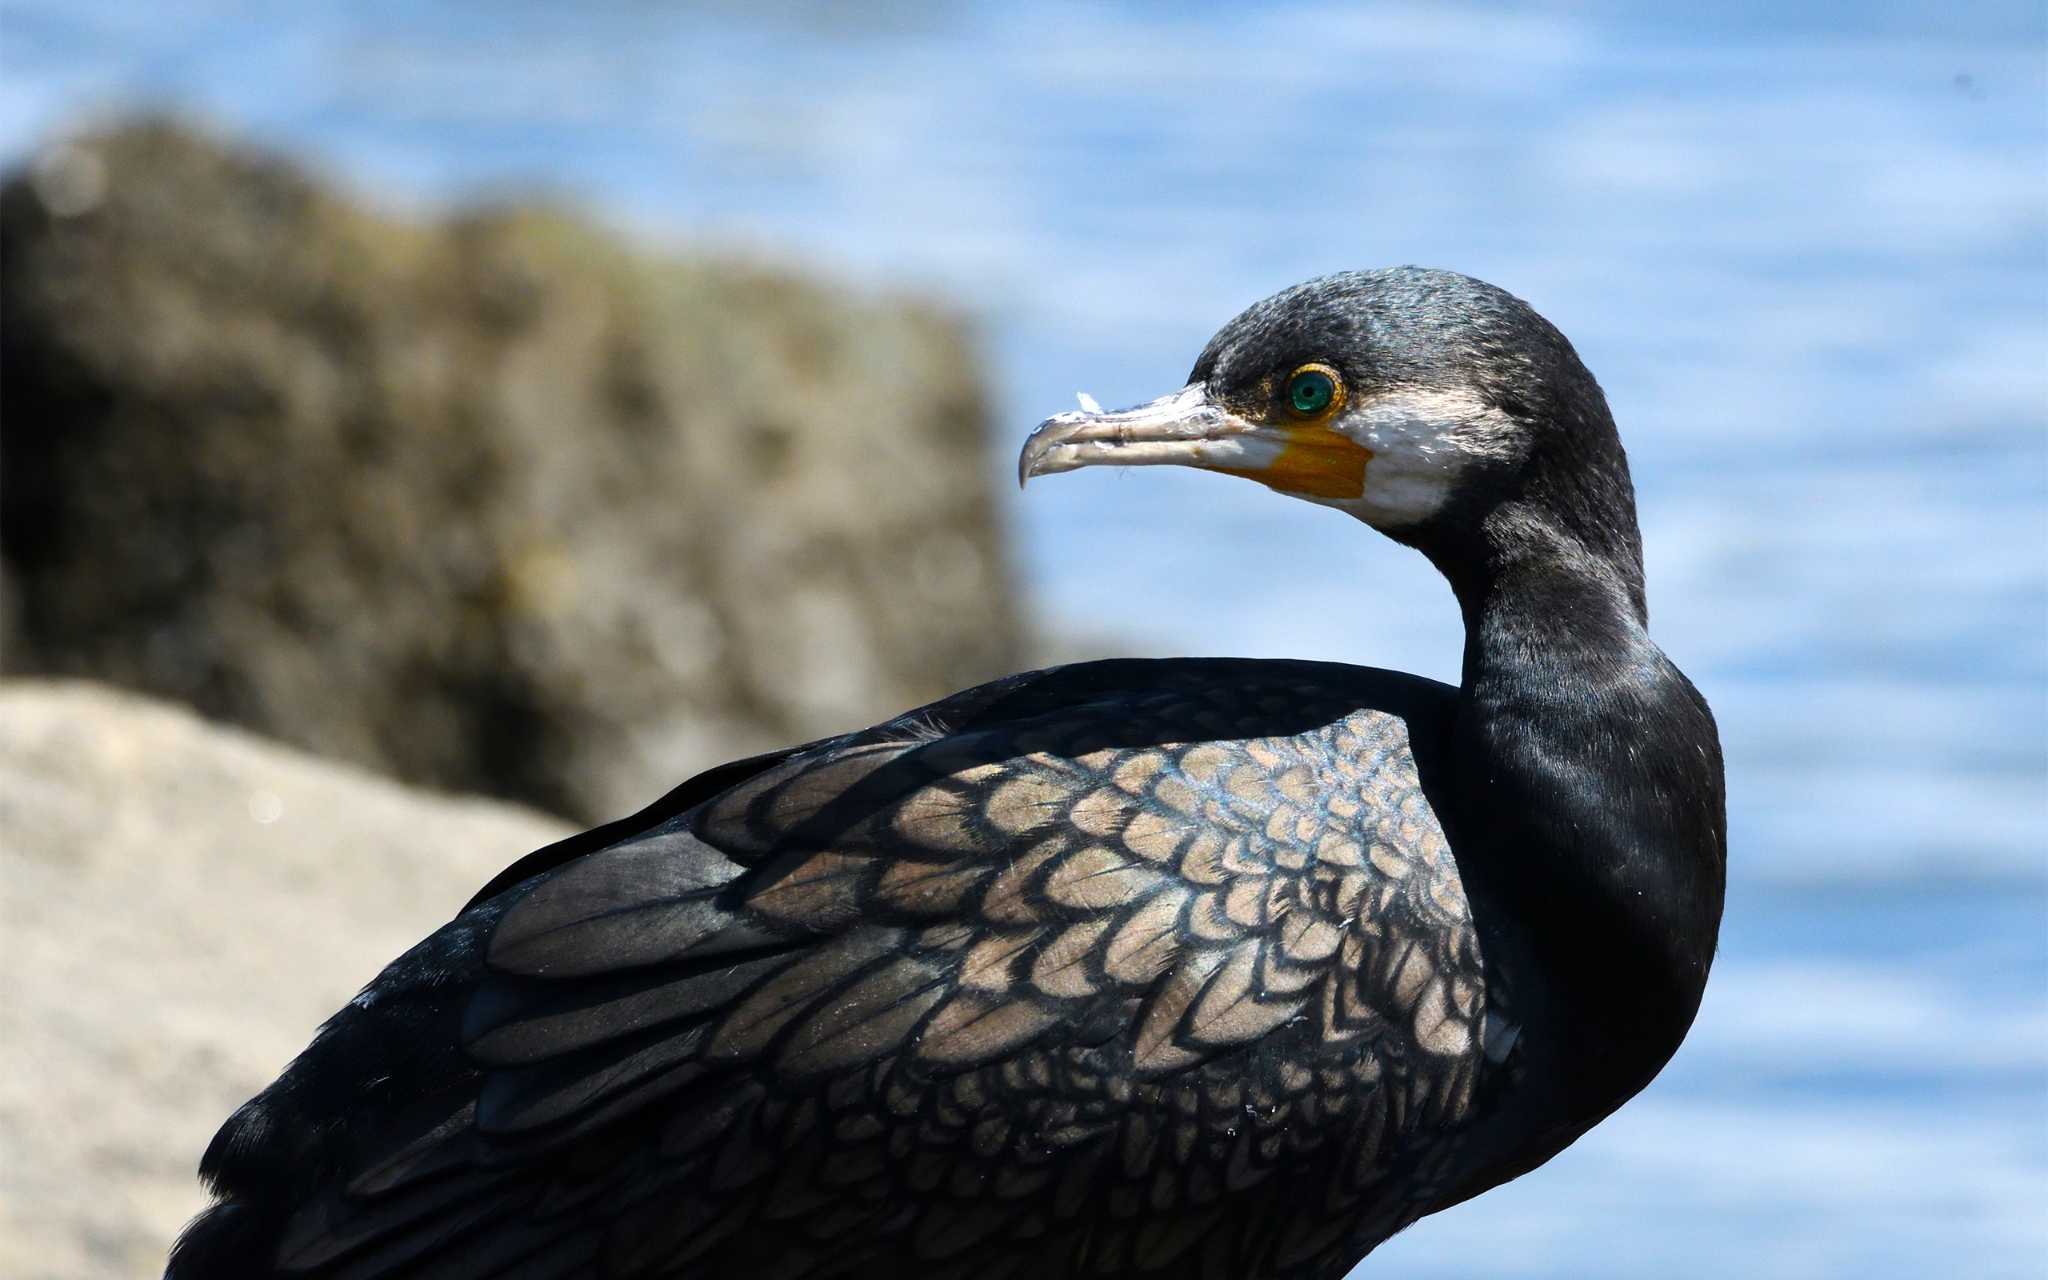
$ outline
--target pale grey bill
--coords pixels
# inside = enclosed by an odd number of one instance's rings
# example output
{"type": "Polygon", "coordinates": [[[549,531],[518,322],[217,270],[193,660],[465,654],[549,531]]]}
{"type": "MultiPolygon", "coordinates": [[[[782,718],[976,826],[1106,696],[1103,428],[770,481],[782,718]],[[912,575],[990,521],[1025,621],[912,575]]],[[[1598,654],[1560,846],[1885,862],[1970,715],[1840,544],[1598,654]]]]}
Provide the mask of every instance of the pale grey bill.
{"type": "Polygon", "coordinates": [[[1197,382],[1145,404],[1110,412],[1068,411],[1050,417],[1033,430],[1020,453],[1018,471],[1020,486],[1033,476],[1059,473],[1098,463],[1124,465],[1256,463],[1264,450],[1260,430],[1210,401],[1204,383],[1197,382]]]}

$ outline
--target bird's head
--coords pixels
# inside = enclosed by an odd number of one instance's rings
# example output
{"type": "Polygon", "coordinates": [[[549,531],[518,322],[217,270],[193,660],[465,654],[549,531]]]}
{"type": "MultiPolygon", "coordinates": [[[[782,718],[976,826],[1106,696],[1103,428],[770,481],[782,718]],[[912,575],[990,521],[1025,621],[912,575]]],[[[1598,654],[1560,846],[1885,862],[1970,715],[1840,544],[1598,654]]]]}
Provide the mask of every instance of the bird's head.
{"type": "Polygon", "coordinates": [[[1020,479],[1096,465],[1184,465],[1254,479],[1278,491],[1347,512],[1391,536],[1432,550],[1462,543],[1504,503],[1533,496],[1535,506],[1564,508],[1633,538],[1634,517],[1625,464],[1601,391],[1564,337],[1526,304],[1501,289],[1457,273],[1408,267],[1327,275],[1293,287],[1252,306],[1211,338],[1183,388],[1144,405],[1115,412],[1060,413],[1034,430],[1019,460],[1020,479]]]}

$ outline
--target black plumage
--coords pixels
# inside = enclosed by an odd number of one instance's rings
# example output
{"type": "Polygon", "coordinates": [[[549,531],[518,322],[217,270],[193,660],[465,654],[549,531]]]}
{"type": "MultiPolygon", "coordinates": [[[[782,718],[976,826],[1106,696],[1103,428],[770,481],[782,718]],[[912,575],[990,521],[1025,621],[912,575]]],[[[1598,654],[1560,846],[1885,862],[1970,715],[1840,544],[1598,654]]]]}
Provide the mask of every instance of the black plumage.
{"type": "Polygon", "coordinates": [[[173,1253],[170,1276],[1046,1276],[1335,1277],[1405,1224],[1537,1166],[1641,1088],[1674,1052],[1698,1008],[1720,915],[1724,854],[1720,759],[1706,704],[1648,639],[1632,490],[1604,399],[1563,337],[1516,299],[1464,276],[1405,269],[1325,277],[1258,304],[1212,340],[1184,391],[1133,411],[1060,415],[1026,445],[1025,475],[1100,463],[1181,463],[1242,475],[1355,515],[1429,555],[1454,586],[1468,626],[1461,686],[1337,664],[1204,659],[1092,663],[1008,677],[864,731],[713,769],[643,813],[529,855],[379,977],[216,1137],[201,1170],[220,1197],[173,1253]]]}

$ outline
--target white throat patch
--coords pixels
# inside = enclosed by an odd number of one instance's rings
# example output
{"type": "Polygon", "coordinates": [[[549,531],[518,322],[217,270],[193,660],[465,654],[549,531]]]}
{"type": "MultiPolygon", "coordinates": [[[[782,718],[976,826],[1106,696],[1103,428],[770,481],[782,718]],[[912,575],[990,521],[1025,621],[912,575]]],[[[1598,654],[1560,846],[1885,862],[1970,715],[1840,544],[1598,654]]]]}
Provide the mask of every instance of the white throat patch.
{"type": "Polygon", "coordinates": [[[1443,506],[1466,472],[1478,463],[1511,458],[1518,431],[1507,416],[1471,392],[1411,388],[1388,391],[1361,403],[1331,425],[1372,452],[1360,498],[1326,501],[1378,527],[1400,527],[1425,521],[1443,506]]]}

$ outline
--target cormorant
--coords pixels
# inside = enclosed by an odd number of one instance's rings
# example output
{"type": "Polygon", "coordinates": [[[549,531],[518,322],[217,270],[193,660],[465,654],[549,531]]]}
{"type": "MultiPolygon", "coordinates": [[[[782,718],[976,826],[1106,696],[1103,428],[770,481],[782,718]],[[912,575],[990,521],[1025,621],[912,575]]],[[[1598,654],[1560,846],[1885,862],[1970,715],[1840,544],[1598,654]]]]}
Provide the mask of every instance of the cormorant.
{"type": "Polygon", "coordinates": [[[1540,1165],[1649,1082],[1680,1044],[1701,999],[1721,914],[1725,857],[1722,766],[1707,704],[1648,637],[1639,538],[1627,465],[1602,393],[1565,338],[1518,298],[1461,274],[1404,268],[1324,276],[1259,302],[1216,334],[1181,390],[1129,411],[1061,413],[1032,433],[1020,477],[1097,465],[1184,464],[1245,477],[1351,515],[1424,553],[1452,584],[1467,630],[1461,685],[1335,663],[1210,659],[1096,661],[999,679],[868,729],[711,769],[639,814],[527,855],[367,986],[212,1142],[201,1171],[218,1197],[173,1251],[170,1277],[431,1277],[1338,1277],[1396,1230],[1540,1165]]]}

